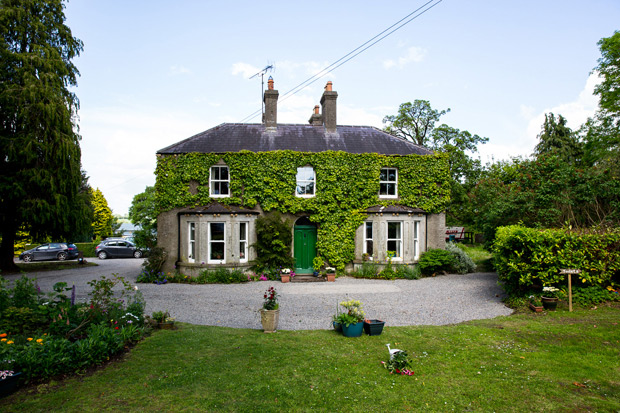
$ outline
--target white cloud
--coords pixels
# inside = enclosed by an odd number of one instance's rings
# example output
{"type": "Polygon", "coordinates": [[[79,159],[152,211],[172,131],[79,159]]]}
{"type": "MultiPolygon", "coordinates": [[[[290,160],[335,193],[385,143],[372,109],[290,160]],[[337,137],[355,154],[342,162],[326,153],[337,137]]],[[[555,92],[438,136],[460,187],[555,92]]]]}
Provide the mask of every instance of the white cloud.
{"type": "Polygon", "coordinates": [[[233,63],[232,70],[232,75],[237,75],[241,74],[245,78],[249,78],[261,70],[257,67],[243,62],[233,63]]]}
{"type": "Polygon", "coordinates": [[[522,106],[522,115],[525,115],[527,120],[529,114],[529,122],[527,128],[527,135],[532,143],[532,149],[537,143],[537,136],[540,132],[545,118],[545,114],[552,112],[556,115],[560,114],[567,120],[567,124],[572,130],[576,130],[590,117],[594,114],[598,106],[598,97],[593,94],[595,86],[601,82],[598,74],[594,73],[589,76],[583,89],[574,101],[559,104],[550,108],[546,108],[537,114],[532,110],[528,111],[524,111],[522,106]]]}
{"type": "Polygon", "coordinates": [[[181,75],[190,74],[192,73],[191,70],[185,67],[181,66],[174,65],[170,67],[170,73],[173,75],[181,75]]]}
{"type": "Polygon", "coordinates": [[[396,60],[391,59],[384,61],[383,65],[385,69],[390,69],[395,67],[399,69],[403,69],[406,65],[412,62],[417,63],[423,61],[427,53],[426,49],[419,47],[410,47],[403,56],[400,57],[396,60]]]}

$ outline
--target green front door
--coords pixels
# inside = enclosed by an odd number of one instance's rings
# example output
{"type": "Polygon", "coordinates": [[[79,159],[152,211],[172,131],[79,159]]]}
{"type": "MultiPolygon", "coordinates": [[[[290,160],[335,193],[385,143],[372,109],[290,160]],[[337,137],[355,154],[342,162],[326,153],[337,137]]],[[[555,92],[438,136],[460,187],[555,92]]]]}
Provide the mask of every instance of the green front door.
{"type": "Polygon", "coordinates": [[[315,226],[305,225],[296,225],[294,229],[294,256],[296,260],[296,265],[295,272],[301,274],[309,274],[313,272],[313,260],[316,255],[316,251],[317,231],[315,226]]]}

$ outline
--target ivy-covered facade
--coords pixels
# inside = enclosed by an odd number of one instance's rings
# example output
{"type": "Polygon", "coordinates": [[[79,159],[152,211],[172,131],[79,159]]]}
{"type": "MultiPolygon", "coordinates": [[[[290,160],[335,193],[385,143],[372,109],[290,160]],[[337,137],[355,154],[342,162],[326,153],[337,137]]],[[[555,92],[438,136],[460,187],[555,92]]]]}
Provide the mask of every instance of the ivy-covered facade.
{"type": "Polygon", "coordinates": [[[250,268],[255,257],[252,245],[256,240],[255,221],[261,215],[277,210],[292,222],[293,247],[291,253],[296,260],[296,273],[312,273],[312,259],[318,255],[340,271],[348,270],[366,258],[384,263],[391,255],[394,262],[414,263],[427,248],[443,248],[445,235],[445,209],[450,193],[447,157],[385,133],[373,127],[336,125],[336,94],[329,81],[321,100],[322,114],[317,106],[308,124],[277,124],[277,93],[271,79],[265,94],[265,121],[260,124],[223,124],[158,151],[156,190],[160,211],[158,218],[158,244],[168,253],[164,271],[179,270],[187,274],[195,274],[205,268],[221,267],[250,268]]]}

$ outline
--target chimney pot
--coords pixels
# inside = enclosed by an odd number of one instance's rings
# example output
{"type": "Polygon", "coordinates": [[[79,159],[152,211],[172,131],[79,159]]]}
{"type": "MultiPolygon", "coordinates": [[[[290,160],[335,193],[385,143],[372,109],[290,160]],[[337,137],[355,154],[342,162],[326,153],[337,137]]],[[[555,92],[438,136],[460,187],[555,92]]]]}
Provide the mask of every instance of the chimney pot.
{"type": "Polygon", "coordinates": [[[332,90],[332,81],[328,81],[325,87],[325,90],[329,92],[333,91],[332,90]]]}
{"type": "Polygon", "coordinates": [[[314,114],[318,115],[319,113],[320,106],[319,105],[315,105],[314,110],[314,114]]]}
{"type": "Polygon", "coordinates": [[[268,90],[274,90],[274,81],[271,75],[268,79],[268,90]]]}

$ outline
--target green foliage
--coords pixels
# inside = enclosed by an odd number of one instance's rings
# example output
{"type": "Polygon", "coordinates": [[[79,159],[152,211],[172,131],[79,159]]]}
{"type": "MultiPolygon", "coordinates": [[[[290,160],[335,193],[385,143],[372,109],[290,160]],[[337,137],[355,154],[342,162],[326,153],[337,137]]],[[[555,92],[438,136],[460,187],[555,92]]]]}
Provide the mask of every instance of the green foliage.
{"type": "Polygon", "coordinates": [[[493,249],[495,264],[501,282],[508,293],[516,293],[536,285],[550,286],[566,282],[566,275],[560,274],[560,270],[566,268],[581,269],[579,279],[585,285],[595,285],[604,286],[620,281],[620,233],[617,229],[607,231],[558,229],[538,230],[516,225],[498,228],[493,249]]]}
{"type": "Polygon", "coordinates": [[[46,320],[42,318],[40,314],[31,308],[25,307],[9,307],[2,312],[2,320],[0,320],[0,331],[7,331],[13,334],[21,334],[34,332],[39,329],[46,320]]]}
{"type": "Polygon", "coordinates": [[[15,0],[4,0],[0,8],[0,117],[0,205],[1,227],[0,270],[14,270],[13,255],[13,243],[18,230],[27,230],[35,240],[50,235],[55,238],[63,238],[77,232],[88,225],[88,208],[80,194],[82,182],[80,140],[75,123],[79,101],[71,90],[77,83],[78,70],[71,61],[83,50],[82,42],[73,36],[70,29],[65,24],[64,5],[62,0],[32,0],[27,3],[15,0]]]}
{"type": "Polygon", "coordinates": [[[598,43],[602,57],[598,61],[598,65],[595,69],[602,78],[602,82],[595,86],[594,93],[599,95],[600,99],[600,107],[605,110],[618,114],[620,113],[620,31],[615,31],[613,35],[607,38],[602,38],[598,43]]]}
{"type": "Polygon", "coordinates": [[[454,263],[452,268],[456,273],[460,274],[464,274],[472,272],[476,269],[476,265],[470,257],[464,250],[460,248],[458,244],[452,243],[446,243],[446,250],[452,254],[454,258],[454,263]]]}
{"type": "Polygon", "coordinates": [[[450,270],[455,265],[455,259],[453,254],[448,251],[440,249],[429,249],[421,255],[418,263],[421,273],[425,275],[434,275],[441,272],[450,270]]]}
{"type": "Polygon", "coordinates": [[[26,307],[31,309],[35,308],[38,302],[38,293],[36,285],[34,280],[23,276],[15,281],[15,285],[13,289],[12,300],[12,305],[15,307],[26,307]]]}
{"type": "Polygon", "coordinates": [[[75,244],[79,251],[83,253],[84,257],[96,257],[95,253],[95,249],[98,244],[99,243],[95,243],[90,242],[86,243],[75,243],[75,244]]]}
{"type": "Polygon", "coordinates": [[[553,113],[545,114],[545,119],[542,130],[538,136],[539,142],[535,148],[534,155],[538,157],[542,155],[557,154],[562,161],[575,164],[583,155],[583,146],[576,135],[567,125],[567,120],[560,114],[557,119],[553,113]]]}
{"type": "Polygon", "coordinates": [[[210,197],[208,188],[210,167],[222,159],[230,168],[230,185],[232,196],[228,198],[216,198],[217,202],[253,208],[259,205],[265,211],[278,211],[282,213],[308,213],[312,221],[318,224],[317,253],[340,271],[355,258],[355,232],[365,219],[364,210],[375,205],[400,204],[423,209],[429,213],[439,213],[444,211],[450,196],[449,175],[446,154],[427,155],[387,156],[376,154],[353,154],[342,152],[303,153],[290,151],[277,151],[258,153],[243,151],[238,153],[216,154],[191,153],[182,155],[158,157],[156,191],[160,211],[167,211],[174,208],[209,204],[215,200],[210,197]],[[399,168],[399,200],[378,199],[380,169],[387,166],[399,168]],[[317,189],[315,198],[300,198],[295,196],[295,189],[297,168],[306,165],[314,167],[317,179],[317,189]],[[195,191],[189,190],[192,182],[198,184],[195,191]]]}
{"type": "Polygon", "coordinates": [[[134,233],[134,239],[137,246],[146,249],[153,249],[157,243],[157,218],[158,212],[156,195],[154,186],[147,186],[144,192],[134,196],[132,203],[129,210],[129,217],[132,223],[139,227],[134,233]]]}
{"type": "Polygon", "coordinates": [[[443,115],[450,111],[450,109],[438,111],[432,108],[429,101],[423,100],[415,100],[413,104],[409,102],[402,103],[399,107],[397,115],[391,115],[384,117],[383,123],[388,123],[384,130],[388,133],[423,146],[428,145],[427,139],[433,130],[435,124],[439,119],[443,115]]]}
{"type": "Polygon", "coordinates": [[[292,238],[291,225],[290,221],[284,220],[280,213],[276,211],[260,217],[256,221],[256,230],[257,242],[252,246],[255,248],[257,257],[253,267],[255,271],[261,271],[267,268],[272,268],[276,267],[285,268],[289,268],[294,266],[294,259],[291,255],[292,238]]]}
{"type": "Polygon", "coordinates": [[[579,287],[573,288],[572,294],[573,304],[583,307],[589,307],[611,301],[620,301],[620,295],[616,292],[612,292],[598,285],[592,285],[585,287],[579,287]]]}
{"type": "Polygon", "coordinates": [[[231,270],[224,268],[217,268],[212,270],[205,270],[201,271],[198,277],[196,277],[195,282],[199,283],[212,284],[216,283],[221,284],[242,283],[248,281],[248,278],[242,270],[236,269],[231,270]]]}
{"type": "Polygon", "coordinates": [[[156,273],[160,271],[164,264],[167,257],[167,253],[162,247],[155,246],[149,250],[148,255],[145,260],[143,264],[143,268],[145,272],[150,273],[156,273]]]}
{"type": "Polygon", "coordinates": [[[324,264],[324,260],[320,256],[316,256],[313,260],[313,269],[318,272],[320,271],[324,264]]]}
{"type": "MultiPolygon", "coordinates": [[[[386,369],[391,373],[404,374],[408,374],[411,368],[411,362],[409,359],[408,353],[404,350],[399,351],[394,353],[387,362],[383,364],[386,369]]],[[[413,372],[410,373],[413,374],[413,372]]]]}
{"type": "Polygon", "coordinates": [[[366,316],[364,311],[362,310],[363,306],[359,300],[349,300],[340,302],[339,305],[344,308],[345,311],[339,313],[337,318],[340,323],[348,327],[349,325],[364,321],[366,316]]]}
{"type": "Polygon", "coordinates": [[[277,310],[279,307],[278,299],[279,295],[274,287],[269,287],[265,293],[264,294],[263,310],[277,310]]]}
{"type": "Polygon", "coordinates": [[[98,239],[104,239],[113,235],[113,227],[115,219],[102,192],[97,188],[96,190],[92,190],[92,204],[94,212],[94,217],[92,227],[93,236],[98,239]]]}

